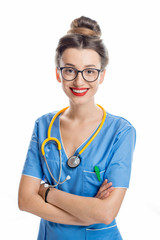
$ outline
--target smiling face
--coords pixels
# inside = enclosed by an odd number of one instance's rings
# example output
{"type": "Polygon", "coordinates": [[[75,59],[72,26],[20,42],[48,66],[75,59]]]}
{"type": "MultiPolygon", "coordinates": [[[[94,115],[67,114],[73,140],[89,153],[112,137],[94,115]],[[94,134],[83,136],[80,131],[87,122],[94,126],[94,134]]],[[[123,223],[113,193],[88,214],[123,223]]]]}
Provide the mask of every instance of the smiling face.
{"type": "MultiPolygon", "coordinates": [[[[101,71],[97,80],[93,82],[88,82],[84,80],[81,73],[79,73],[77,77],[72,81],[67,81],[63,79],[61,75],[60,70],[56,70],[56,73],[57,81],[62,83],[62,87],[65,93],[69,98],[70,102],[74,103],[75,104],[83,104],[86,102],[90,101],[94,101],[94,97],[98,89],[99,85],[100,84],[104,81],[105,69],[102,73],[101,71]]],[[[63,53],[60,62],[60,67],[72,67],[77,69],[78,70],[82,70],[88,68],[102,69],[101,68],[101,60],[99,55],[96,51],[89,49],[83,49],[67,48],[63,53]]]]}

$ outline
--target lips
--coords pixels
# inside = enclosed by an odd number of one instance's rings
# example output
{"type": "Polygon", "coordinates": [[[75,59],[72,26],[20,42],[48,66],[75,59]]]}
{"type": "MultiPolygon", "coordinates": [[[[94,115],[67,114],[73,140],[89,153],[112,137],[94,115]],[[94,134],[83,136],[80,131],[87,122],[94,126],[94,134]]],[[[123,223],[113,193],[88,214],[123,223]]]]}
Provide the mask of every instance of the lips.
{"type": "Polygon", "coordinates": [[[73,94],[77,96],[83,96],[88,92],[89,88],[70,88],[73,94]]]}

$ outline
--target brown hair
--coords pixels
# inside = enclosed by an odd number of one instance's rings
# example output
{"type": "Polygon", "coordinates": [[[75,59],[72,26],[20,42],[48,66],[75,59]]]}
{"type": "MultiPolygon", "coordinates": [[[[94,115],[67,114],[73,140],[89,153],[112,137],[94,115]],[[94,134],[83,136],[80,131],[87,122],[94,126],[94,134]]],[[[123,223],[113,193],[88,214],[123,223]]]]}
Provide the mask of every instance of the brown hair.
{"type": "Polygon", "coordinates": [[[95,51],[100,55],[101,59],[101,69],[104,69],[107,65],[109,60],[108,53],[108,52],[101,38],[101,31],[100,27],[97,23],[97,22],[89,18],[83,16],[81,17],[76,19],[71,23],[70,30],[66,33],[68,34],[64,36],[59,40],[58,45],[56,51],[55,62],[57,67],[59,67],[59,65],[60,59],[64,51],[68,48],[89,49],[91,49],[95,51]]]}

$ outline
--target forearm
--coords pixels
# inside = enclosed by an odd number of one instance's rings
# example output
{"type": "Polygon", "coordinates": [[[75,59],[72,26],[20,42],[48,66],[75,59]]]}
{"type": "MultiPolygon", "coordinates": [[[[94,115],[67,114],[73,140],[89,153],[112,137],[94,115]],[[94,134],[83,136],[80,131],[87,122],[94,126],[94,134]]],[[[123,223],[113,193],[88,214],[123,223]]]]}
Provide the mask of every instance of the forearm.
{"type": "Polygon", "coordinates": [[[21,201],[20,205],[19,206],[21,210],[29,212],[42,218],[49,221],[62,224],[75,225],[82,225],[87,226],[91,224],[92,223],[86,222],[88,221],[81,220],[77,217],[76,217],[65,211],[57,207],[47,203],[45,203],[43,199],[37,194],[35,194],[35,195],[25,201],[21,201]]]}
{"type": "Polygon", "coordinates": [[[102,206],[102,202],[103,200],[97,198],[87,197],[83,197],[71,194],[61,191],[57,189],[51,189],[48,195],[47,200],[49,203],[60,208],[74,216],[77,217],[83,221],[84,220],[91,223],[92,224],[99,223],[103,223],[104,221],[104,216],[102,206]]]}

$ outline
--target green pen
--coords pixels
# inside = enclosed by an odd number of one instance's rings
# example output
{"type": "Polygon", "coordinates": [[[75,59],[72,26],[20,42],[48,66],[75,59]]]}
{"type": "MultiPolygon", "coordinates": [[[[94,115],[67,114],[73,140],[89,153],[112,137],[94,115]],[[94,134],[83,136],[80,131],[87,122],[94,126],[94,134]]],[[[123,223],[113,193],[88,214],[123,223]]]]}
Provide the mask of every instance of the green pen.
{"type": "Polygon", "coordinates": [[[99,181],[101,181],[100,172],[100,171],[97,165],[96,167],[95,165],[94,169],[97,177],[99,181]]]}

